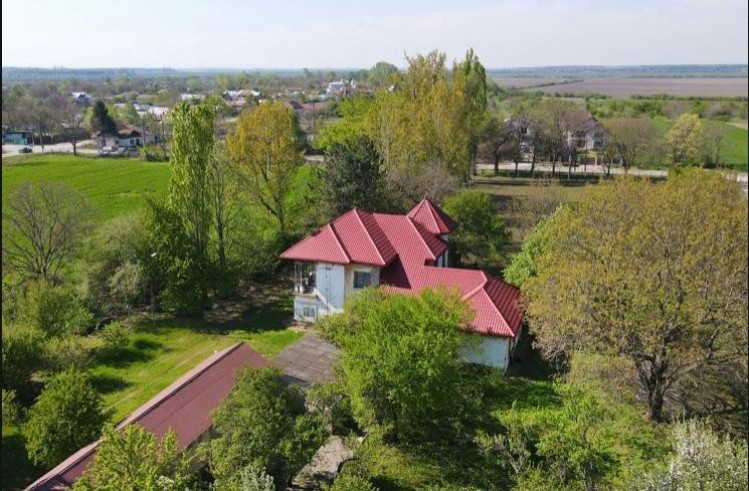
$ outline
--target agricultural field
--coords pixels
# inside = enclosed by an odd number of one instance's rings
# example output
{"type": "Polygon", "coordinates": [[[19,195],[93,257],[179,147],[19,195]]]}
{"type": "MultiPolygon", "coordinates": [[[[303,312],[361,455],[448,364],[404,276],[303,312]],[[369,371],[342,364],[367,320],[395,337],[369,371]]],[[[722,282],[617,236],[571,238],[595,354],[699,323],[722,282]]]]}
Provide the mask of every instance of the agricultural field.
{"type": "Polygon", "coordinates": [[[538,87],[539,83],[536,88],[525,87],[526,91],[540,91],[548,93],[601,94],[616,98],[627,98],[638,95],[666,94],[677,97],[747,97],[749,93],[748,78],[712,78],[706,77],[686,78],[654,78],[640,77],[624,78],[612,77],[610,78],[591,78],[575,82],[538,87]]]}
{"type": "Polygon", "coordinates": [[[577,78],[548,77],[492,77],[492,80],[500,87],[508,89],[519,89],[552,85],[564,84],[581,79],[577,78]]]}
{"type": "Polygon", "coordinates": [[[133,159],[106,159],[79,157],[68,155],[30,155],[4,159],[2,165],[2,199],[3,207],[7,206],[12,194],[12,190],[25,181],[38,182],[42,181],[64,183],[85,195],[97,211],[96,219],[102,222],[119,215],[134,211],[142,206],[144,193],[164,193],[168,185],[169,173],[168,164],[145,162],[133,159]]]}

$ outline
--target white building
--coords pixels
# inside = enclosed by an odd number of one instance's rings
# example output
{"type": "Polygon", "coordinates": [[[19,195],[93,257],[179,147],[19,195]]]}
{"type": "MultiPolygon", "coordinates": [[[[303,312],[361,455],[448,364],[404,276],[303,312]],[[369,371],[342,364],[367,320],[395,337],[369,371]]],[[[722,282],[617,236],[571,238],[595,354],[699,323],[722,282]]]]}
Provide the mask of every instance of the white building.
{"type": "Polygon", "coordinates": [[[380,285],[392,292],[404,294],[414,294],[425,288],[457,289],[476,314],[471,324],[463,327],[467,334],[463,355],[466,361],[499,367],[506,370],[521,332],[523,310],[518,289],[481,271],[449,267],[448,236],[458,225],[431,201],[424,199],[405,215],[379,214],[355,209],[341,216],[282,253],[281,258],[295,261],[295,286],[294,315],[298,321],[313,322],[323,316],[342,311],[347,298],[363,288],[380,285]]]}

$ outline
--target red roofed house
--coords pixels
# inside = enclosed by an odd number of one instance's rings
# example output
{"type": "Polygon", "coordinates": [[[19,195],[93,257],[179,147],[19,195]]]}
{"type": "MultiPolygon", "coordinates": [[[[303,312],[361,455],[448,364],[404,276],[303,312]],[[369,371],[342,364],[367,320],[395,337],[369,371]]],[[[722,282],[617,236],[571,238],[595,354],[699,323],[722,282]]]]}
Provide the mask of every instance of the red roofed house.
{"type": "MultiPolygon", "coordinates": [[[[239,343],[215,353],[135,411],[116,427],[120,429],[129,424],[138,424],[161,440],[170,427],[175,431],[178,445],[182,449],[193,445],[208,437],[212,425],[211,413],[233,389],[237,374],[249,365],[258,368],[269,366],[268,362],[260,355],[243,343],[239,343]]],[[[26,490],[47,491],[59,491],[67,489],[80,477],[93,458],[100,441],[96,441],[84,447],[30,485],[26,490]]]]}
{"type": "Polygon", "coordinates": [[[463,355],[467,361],[506,369],[521,332],[523,310],[518,289],[481,271],[448,267],[448,236],[458,225],[430,200],[424,199],[405,215],[380,214],[354,209],[339,217],[282,253],[281,258],[295,261],[295,292],[294,311],[296,320],[311,322],[327,314],[341,312],[346,298],[356,291],[371,285],[383,285],[395,292],[412,295],[424,288],[442,286],[457,290],[475,312],[474,321],[464,330],[480,335],[481,343],[466,345],[463,355]]]}

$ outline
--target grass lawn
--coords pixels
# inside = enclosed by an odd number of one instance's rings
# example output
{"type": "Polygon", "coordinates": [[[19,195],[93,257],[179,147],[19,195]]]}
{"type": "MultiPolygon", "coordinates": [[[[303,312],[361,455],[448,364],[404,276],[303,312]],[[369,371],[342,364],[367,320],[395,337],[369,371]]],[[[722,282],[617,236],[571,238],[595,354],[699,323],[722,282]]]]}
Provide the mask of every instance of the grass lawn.
{"type": "Polygon", "coordinates": [[[96,209],[98,221],[103,221],[135,210],[143,206],[143,194],[151,192],[161,193],[166,191],[169,178],[169,168],[167,163],[154,163],[131,159],[105,159],[89,157],[76,157],[69,155],[31,155],[5,158],[2,163],[2,192],[3,208],[7,205],[15,188],[25,181],[37,182],[41,181],[64,183],[84,194],[96,209]]]}

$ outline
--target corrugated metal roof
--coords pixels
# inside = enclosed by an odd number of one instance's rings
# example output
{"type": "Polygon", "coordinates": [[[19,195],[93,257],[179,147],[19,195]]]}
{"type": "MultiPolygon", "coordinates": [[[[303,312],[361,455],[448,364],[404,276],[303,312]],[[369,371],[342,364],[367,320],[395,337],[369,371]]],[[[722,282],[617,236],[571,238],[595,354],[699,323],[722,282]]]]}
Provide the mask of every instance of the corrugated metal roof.
{"type": "MultiPolygon", "coordinates": [[[[209,357],[139,408],[117,426],[118,430],[129,424],[137,423],[161,440],[169,427],[175,430],[179,446],[183,448],[193,443],[211,427],[210,414],[232,390],[236,376],[246,365],[258,368],[269,366],[269,362],[244,343],[238,343],[209,357]]],[[[100,440],[84,447],[29,486],[26,490],[57,491],[66,489],[78,479],[93,458],[100,440]]]]}
{"type": "Polygon", "coordinates": [[[425,198],[416,205],[408,212],[407,216],[419,223],[427,230],[434,235],[440,235],[449,234],[457,227],[457,223],[450,217],[428,198],[425,198]]]}

